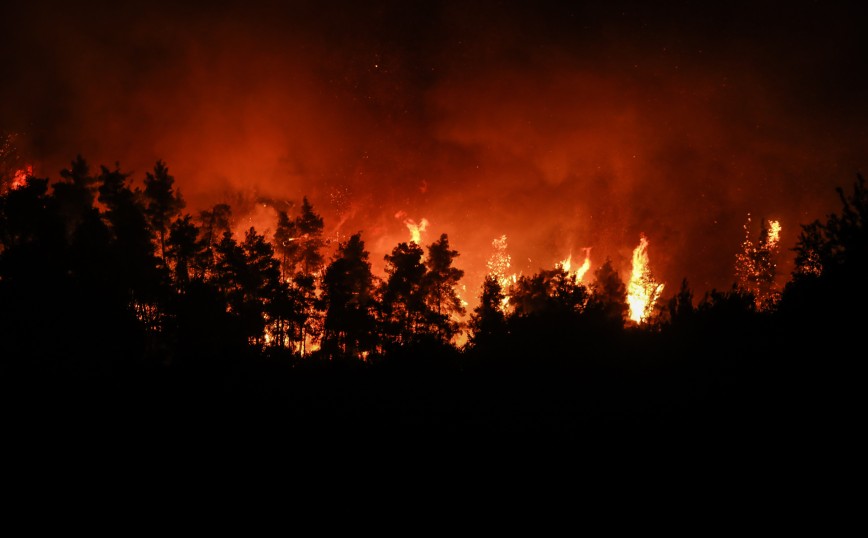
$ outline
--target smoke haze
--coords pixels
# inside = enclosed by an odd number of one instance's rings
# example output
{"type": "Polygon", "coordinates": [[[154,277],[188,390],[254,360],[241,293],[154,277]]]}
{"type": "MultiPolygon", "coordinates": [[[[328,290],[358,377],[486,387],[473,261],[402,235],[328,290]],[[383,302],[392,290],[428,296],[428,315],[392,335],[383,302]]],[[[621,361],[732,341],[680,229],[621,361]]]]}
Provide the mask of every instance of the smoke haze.
{"type": "Polygon", "coordinates": [[[493,239],[506,233],[514,270],[532,273],[591,246],[592,271],[610,257],[625,278],[641,233],[648,237],[652,270],[673,294],[684,276],[698,292],[729,288],[746,217],[777,219],[782,225],[780,271],[787,277],[799,226],[840,208],[834,187],[849,186],[866,163],[866,34],[859,24],[866,18],[849,4],[729,4],[713,8],[678,2],[649,5],[625,2],[607,7],[562,3],[462,2],[224,2],[202,9],[192,2],[79,3],[35,2],[10,6],[0,39],[3,81],[0,85],[0,129],[15,133],[39,175],[53,177],[80,152],[93,166],[118,164],[140,180],[159,158],[166,162],[192,212],[229,200],[240,222],[273,229],[273,206],[290,207],[306,195],[325,219],[329,237],[341,240],[361,230],[376,272],[396,242],[410,240],[404,221],[428,219],[423,245],[447,232],[467,274],[465,300],[476,297],[493,239]]]}

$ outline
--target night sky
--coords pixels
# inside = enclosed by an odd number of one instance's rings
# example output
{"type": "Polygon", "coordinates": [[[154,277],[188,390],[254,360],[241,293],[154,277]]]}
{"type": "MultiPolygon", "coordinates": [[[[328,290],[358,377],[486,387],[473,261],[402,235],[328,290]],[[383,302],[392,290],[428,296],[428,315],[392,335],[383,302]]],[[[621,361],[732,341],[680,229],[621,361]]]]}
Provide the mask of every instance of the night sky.
{"type": "Polygon", "coordinates": [[[671,296],[685,276],[699,294],[712,288],[729,289],[746,217],[775,219],[782,223],[781,279],[786,281],[799,226],[841,208],[834,187],[847,187],[868,167],[868,16],[855,2],[728,2],[713,6],[698,2],[256,2],[242,2],[98,2],[16,2],[4,4],[0,40],[0,131],[19,133],[18,144],[39,175],[53,177],[79,153],[93,165],[118,163],[140,181],[158,158],[166,161],[192,213],[213,203],[231,201],[240,226],[274,227],[274,207],[290,207],[306,195],[325,218],[328,236],[342,239],[361,229],[377,272],[384,254],[409,237],[403,219],[430,221],[423,245],[446,233],[461,255],[456,265],[467,270],[465,299],[476,296],[493,239],[506,233],[515,270],[530,274],[591,246],[592,271],[607,258],[628,278],[631,251],[646,233],[652,270],[671,296]]]}

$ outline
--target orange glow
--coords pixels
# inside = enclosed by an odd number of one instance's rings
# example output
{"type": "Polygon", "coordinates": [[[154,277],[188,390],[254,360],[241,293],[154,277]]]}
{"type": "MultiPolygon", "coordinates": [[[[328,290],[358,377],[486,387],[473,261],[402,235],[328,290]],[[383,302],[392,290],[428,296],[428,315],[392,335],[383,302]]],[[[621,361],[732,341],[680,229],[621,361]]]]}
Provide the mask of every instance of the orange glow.
{"type": "Polygon", "coordinates": [[[743,227],[745,234],[741,250],[736,256],[735,275],[739,286],[744,290],[753,294],[758,309],[765,309],[771,306],[777,298],[778,294],[775,281],[777,276],[777,260],[779,253],[780,235],[782,228],[779,220],[764,221],[760,231],[759,238],[756,242],[751,239],[751,216],[748,212],[747,220],[743,227]]]}
{"type": "Polygon", "coordinates": [[[496,278],[501,287],[504,297],[500,305],[505,309],[508,305],[510,296],[509,291],[510,287],[516,283],[518,276],[516,273],[508,274],[511,264],[511,256],[506,252],[507,246],[507,237],[505,234],[491,241],[494,251],[487,262],[488,273],[496,278]]]}
{"type": "MultiPolygon", "coordinates": [[[[447,233],[461,257],[468,290],[482,285],[491,238],[506,234],[512,243],[510,272],[531,274],[574,249],[570,270],[579,278],[580,247],[594,245],[593,270],[608,257],[626,278],[636,235],[643,230],[655,239],[655,275],[669,287],[687,277],[700,289],[729,287],[742,217],[749,208],[790,223],[803,222],[837,208],[833,187],[861,166],[866,138],[859,108],[798,101],[823,92],[800,91],[785,100],[783,91],[801,87],[780,74],[796,65],[722,46],[717,56],[696,53],[693,32],[678,51],[644,42],[653,32],[619,31],[627,17],[602,20],[586,39],[576,40],[573,31],[550,33],[519,55],[514,54],[515,32],[550,27],[505,12],[493,17],[480,7],[468,18],[455,16],[464,9],[450,3],[434,3],[426,10],[352,8],[322,12],[311,5],[311,17],[238,7],[190,24],[179,11],[125,16],[110,48],[101,40],[77,41],[74,51],[57,39],[38,44],[45,57],[17,59],[0,101],[0,133],[26,126],[0,167],[5,189],[24,162],[33,162],[40,177],[54,175],[80,152],[93,167],[118,165],[137,182],[159,157],[170,165],[191,214],[224,202],[231,204],[237,234],[252,225],[261,233],[275,230],[273,202],[309,199],[324,218],[329,245],[362,230],[376,275],[382,271],[383,257],[400,241],[425,242],[432,233],[447,233]],[[419,11],[428,33],[396,24],[406,13],[419,11]],[[155,28],[178,35],[142,49],[141,38],[155,28]],[[377,31],[334,33],[341,23],[377,31]],[[242,208],[237,200],[269,200],[269,209],[251,202],[242,208]],[[858,110],[856,117],[838,117],[837,110],[858,110]],[[104,76],[105,65],[116,70],[108,82],[104,76]],[[392,218],[400,207],[408,215],[392,218]]],[[[121,11],[96,15],[71,4],[61,15],[21,17],[8,30],[19,35],[61,35],[64,28],[118,16],[121,11]]],[[[781,265],[791,262],[796,225],[781,230],[781,265]]],[[[518,9],[532,19],[549,10],[518,9]]]]}
{"type": "Polygon", "coordinates": [[[429,223],[426,218],[422,218],[418,224],[413,220],[408,218],[404,220],[404,223],[407,227],[410,233],[412,242],[420,246],[421,242],[422,233],[427,229],[429,223]]]}
{"type": "Polygon", "coordinates": [[[769,248],[777,248],[780,239],[781,225],[779,221],[775,220],[769,220],[768,242],[769,248]]]}
{"type": "Polygon", "coordinates": [[[576,280],[576,281],[581,282],[584,276],[589,270],[591,266],[590,257],[590,247],[582,249],[585,251],[585,258],[581,266],[579,266],[576,270],[572,271],[572,257],[571,253],[567,258],[556,264],[556,267],[561,268],[576,280]]]}
{"type": "Polygon", "coordinates": [[[33,173],[33,169],[32,165],[26,165],[25,167],[18,170],[13,174],[11,183],[10,188],[15,189],[25,186],[27,181],[28,177],[31,177],[33,173]]]}
{"type": "Polygon", "coordinates": [[[630,311],[630,319],[637,323],[645,322],[651,314],[656,303],[662,292],[664,285],[654,280],[650,270],[647,250],[648,244],[647,239],[643,234],[640,238],[640,243],[633,251],[631,276],[628,286],[628,303],[630,311]]]}

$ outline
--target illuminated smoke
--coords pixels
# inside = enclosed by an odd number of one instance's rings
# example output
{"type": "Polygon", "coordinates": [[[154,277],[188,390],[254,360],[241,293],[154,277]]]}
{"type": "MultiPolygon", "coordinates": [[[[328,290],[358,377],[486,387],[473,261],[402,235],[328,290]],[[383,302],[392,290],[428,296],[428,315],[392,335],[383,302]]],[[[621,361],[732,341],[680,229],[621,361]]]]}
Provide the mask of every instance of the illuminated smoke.
{"type": "MultiPolygon", "coordinates": [[[[645,7],[647,18],[601,7],[572,17],[549,18],[553,10],[507,3],[496,8],[468,7],[476,3],[434,2],[415,10],[398,1],[373,9],[361,2],[323,9],[317,2],[217,3],[202,11],[180,1],[151,9],[105,9],[105,3],[8,2],[4,5],[5,39],[23,46],[0,47],[8,76],[0,87],[0,129],[28,130],[19,142],[40,178],[55,173],[80,152],[92,166],[119,164],[136,182],[158,157],[170,165],[193,215],[240,192],[277,200],[310,198],[324,218],[331,240],[363,230],[376,272],[397,240],[406,241],[406,227],[391,217],[401,207],[418,220],[423,214],[454,242],[469,277],[481,282],[491,238],[506,233],[511,241],[512,272],[538,270],[529,260],[554,261],[571,247],[563,237],[593,238],[595,260],[610,258],[625,274],[635,238],[641,230],[655,237],[655,277],[669,285],[686,277],[705,289],[730,286],[738,228],[748,207],[793,223],[837,208],[833,187],[863,166],[867,135],[861,85],[848,83],[864,62],[853,32],[861,19],[821,9],[804,10],[762,31],[747,31],[734,47],[728,25],[763,21],[773,8],[720,10],[747,18],[719,20],[645,7]],[[107,28],[66,40],[69,28],[107,28]],[[792,31],[807,21],[816,32],[792,31]]],[[[231,205],[238,224],[274,229],[272,211],[231,205]]],[[[780,244],[791,244],[795,226],[783,229],[780,244]]],[[[2,177],[6,188],[22,161],[2,177]]]]}

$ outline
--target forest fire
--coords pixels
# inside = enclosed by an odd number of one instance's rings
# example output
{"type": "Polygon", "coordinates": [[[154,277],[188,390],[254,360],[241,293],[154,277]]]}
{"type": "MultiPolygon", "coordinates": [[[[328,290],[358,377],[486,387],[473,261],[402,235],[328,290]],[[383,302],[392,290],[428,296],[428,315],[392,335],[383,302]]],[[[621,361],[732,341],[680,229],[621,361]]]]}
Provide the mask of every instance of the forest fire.
{"type": "Polygon", "coordinates": [[[581,266],[580,266],[574,271],[571,270],[572,266],[572,253],[567,258],[555,265],[559,267],[569,274],[578,281],[581,282],[591,266],[590,255],[591,248],[589,247],[584,249],[585,253],[585,258],[581,266]]]}
{"type": "Polygon", "coordinates": [[[762,220],[757,242],[751,239],[752,233],[751,226],[752,220],[749,213],[743,227],[745,235],[741,245],[741,250],[736,256],[735,273],[738,285],[743,289],[753,295],[757,308],[761,310],[770,307],[778,295],[778,291],[776,282],[781,228],[780,220],[762,220]]]}
{"type": "Polygon", "coordinates": [[[12,176],[10,187],[12,189],[16,189],[22,187],[26,185],[27,179],[33,175],[33,169],[32,165],[26,165],[25,167],[20,169],[16,170],[12,176]]]}
{"type": "MultiPolygon", "coordinates": [[[[23,433],[4,427],[4,436],[25,451],[45,445],[53,452],[36,463],[72,461],[56,440],[70,438],[98,458],[110,452],[161,469],[157,447],[210,446],[230,438],[245,446],[336,447],[370,447],[396,461],[424,446],[464,447],[479,441],[527,436],[579,463],[596,463],[595,451],[613,446],[661,448],[691,472],[706,464],[740,471],[737,486],[759,477],[783,486],[855,467],[839,458],[860,420],[859,351],[868,300],[868,190],[859,171],[868,166],[864,8],[859,2],[531,2],[473,1],[396,2],[220,1],[79,2],[40,0],[4,3],[0,52],[0,360],[5,423],[28,423],[23,433]],[[106,448],[152,438],[142,458],[106,448]],[[797,451],[809,438],[830,451],[797,451]],[[753,474],[731,455],[766,466],[753,474]],[[815,461],[820,472],[788,472],[815,461]],[[720,445],[722,458],[704,448],[720,445]]],[[[297,469],[312,467],[302,452],[273,450],[297,469]]],[[[229,450],[219,465],[257,461],[229,450]]],[[[509,461],[542,462],[522,448],[509,461]]],[[[370,458],[343,457],[330,462],[341,467],[370,458]]]]}
{"type": "Polygon", "coordinates": [[[396,219],[402,220],[410,234],[410,242],[418,245],[422,245],[422,234],[425,232],[429,225],[428,219],[423,217],[418,223],[413,219],[409,218],[405,211],[399,211],[394,215],[396,219]]]}
{"type": "Polygon", "coordinates": [[[645,321],[652,315],[656,302],[662,293],[664,285],[654,280],[650,269],[648,251],[648,240],[643,234],[640,238],[640,244],[633,250],[631,275],[628,286],[628,294],[629,316],[631,320],[637,323],[641,323],[645,321]]]}

